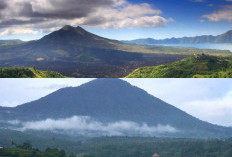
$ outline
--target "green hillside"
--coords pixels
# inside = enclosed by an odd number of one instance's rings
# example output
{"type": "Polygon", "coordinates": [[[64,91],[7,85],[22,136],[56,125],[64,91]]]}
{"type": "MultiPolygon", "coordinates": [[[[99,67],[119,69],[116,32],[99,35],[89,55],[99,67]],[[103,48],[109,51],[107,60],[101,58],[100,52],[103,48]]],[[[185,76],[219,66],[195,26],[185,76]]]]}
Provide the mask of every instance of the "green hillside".
{"type": "Polygon", "coordinates": [[[66,155],[65,151],[64,150],[52,149],[48,148],[43,152],[42,152],[37,149],[32,148],[32,145],[28,143],[24,143],[23,145],[16,145],[15,148],[5,148],[0,150],[0,157],[75,157],[75,155],[66,155]]]}
{"type": "Polygon", "coordinates": [[[47,148],[46,150],[42,152],[38,150],[31,147],[30,144],[26,143],[15,148],[5,148],[0,151],[0,157],[72,157],[76,156],[81,157],[151,157],[155,153],[159,154],[162,157],[231,157],[232,153],[232,139],[209,139],[205,140],[193,139],[162,139],[158,138],[126,137],[102,137],[98,138],[94,138],[87,140],[81,142],[78,146],[74,146],[70,145],[74,150],[74,155],[67,155],[64,151],[56,149],[51,149],[47,148]]]}
{"type": "Polygon", "coordinates": [[[21,149],[17,148],[13,149],[12,148],[10,149],[4,149],[1,151],[0,152],[0,157],[67,157],[65,153],[62,151],[60,151],[56,149],[49,149],[44,152],[41,152],[37,150],[31,149],[33,150],[21,149]]]}
{"type": "Polygon", "coordinates": [[[34,67],[30,68],[22,67],[18,67],[20,68],[0,68],[0,78],[62,78],[66,77],[57,72],[51,71],[46,71],[36,70],[34,67]]]}
{"type": "Polygon", "coordinates": [[[126,77],[130,78],[231,78],[232,76],[232,61],[231,57],[222,57],[212,56],[201,54],[203,55],[193,55],[189,57],[179,61],[173,63],[161,65],[159,66],[146,67],[138,68],[126,77]]]}
{"type": "Polygon", "coordinates": [[[77,141],[75,142],[65,140],[61,140],[58,138],[66,138],[61,135],[51,134],[50,138],[47,136],[39,137],[31,135],[26,133],[22,133],[17,131],[5,130],[0,130],[0,147],[5,147],[2,149],[0,149],[0,157],[60,157],[74,157],[71,154],[81,157],[150,157],[155,153],[157,153],[162,157],[232,157],[232,138],[226,139],[197,139],[175,138],[167,138],[145,137],[109,137],[87,138],[82,139],[78,140],[74,138],[71,139],[77,141]]]}

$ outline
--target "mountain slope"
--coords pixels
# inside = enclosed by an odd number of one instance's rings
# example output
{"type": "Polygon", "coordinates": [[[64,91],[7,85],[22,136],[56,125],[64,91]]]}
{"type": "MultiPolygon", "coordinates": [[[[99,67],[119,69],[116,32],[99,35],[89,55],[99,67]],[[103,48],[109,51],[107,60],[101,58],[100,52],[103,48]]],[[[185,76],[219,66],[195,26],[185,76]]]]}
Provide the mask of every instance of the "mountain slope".
{"type": "Polygon", "coordinates": [[[35,51],[40,52],[39,55],[42,55],[41,53],[43,53],[43,57],[45,59],[51,59],[55,60],[64,59],[71,59],[77,57],[82,54],[92,55],[94,54],[90,52],[96,52],[100,51],[104,49],[114,49],[114,44],[118,43],[115,41],[103,38],[88,32],[79,26],[75,28],[76,27],[69,26],[67,25],[60,29],[60,30],[53,32],[50,34],[37,41],[30,43],[29,44],[30,48],[33,48],[35,51]]]}
{"type": "Polygon", "coordinates": [[[139,68],[135,70],[130,74],[126,77],[131,78],[231,78],[232,76],[232,61],[230,56],[230,58],[226,57],[220,57],[204,55],[194,55],[182,60],[172,63],[158,66],[146,67],[139,68]]]}
{"type": "Polygon", "coordinates": [[[10,43],[19,42],[23,42],[20,40],[17,39],[13,40],[0,40],[0,45],[3,44],[10,43]]]}
{"type": "Polygon", "coordinates": [[[221,35],[216,36],[215,42],[218,43],[232,43],[232,30],[229,31],[221,35]]]}
{"type": "Polygon", "coordinates": [[[44,37],[39,41],[41,45],[45,45],[45,44],[53,46],[52,44],[57,44],[64,45],[64,43],[76,46],[96,47],[101,48],[114,48],[115,44],[120,42],[117,42],[119,41],[107,39],[93,34],[89,32],[78,26],[77,28],[67,25],[65,26],[59,30],[52,33],[44,37]]]}
{"type": "Polygon", "coordinates": [[[98,79],[78,87],[61,89],[47,96],[35,101],[13,108],[0,108],[0,118],[4,120],[13,120],[17,119],[22,121],[43,120],[48,118],[57,119],[71,117],[75,115],[80,116],[88,116],[103,123],[109,123],[123,121],[129,121],[139,123],[145,123],[150,126],[165,125],[169,125],[181,131],[177,132],[176,136],[181,137],[212,137],[214,136],[219,137],[232,136],[232,130],[227,128],[216,126],[199,120],[172,106],[136,87],[132,86],[128,83],[119,79],[98,79]]]}
{"type": "MultiPolygon", "coordinates": [[[[65,149],[65,151],[70,152],[68,153],[73,152],[73,147],[77,147],[78,146],[78,142],[76,141],[71,141],[66,139],[62,139],[61,135],[52,134],[50,137],[44,136],[39,136],[36,134],[33,135],[33,134],[17,131],[6,129],[1,129],[0,127],[0,146],[5,148],[9,148],[16,147],[12,145],[12,141],[13,142],[16,144],[21,145],[26,142],[27,142],[33,145],[33,147],[36,147],[37,149],[44,150],[48,148],[54,148],[65,149]]],[[[1,154],[0,152],[0,156],[2,157],[1,154]]]]}
{"type": "Polygon", "coordinates": [[[37,60],[37,58],[43,58],[43,60],[54,60],[52,61],[61,60],[67,60],[67,58],[72,59],[71,57],[76,57],[74,56],[82,53],[86,53],[92,49],[90,48],[99,48],[97,49],[104,48],[113,48],[113,44],[109,43],[113,41],[99,37],[86,31],[82,28],[80,27],[64,26],[64,27],[57,31],[51,33],[43,37],[42,39],[21,44],[22,45],[17,45],[14,47],[3,49],[1,50],[5,53],[9,51],[16,54],[15,58],[18,57],[23,57],[27,59],[29,61],[33,60],[37,60]]]}
{"type": "Polygon", "coordinates": [[[136,44],[146,45],[155,44],[180,44],[189,43],[187,44],[194,43],[232,43],[232,30],[217,36],[207,35],[192,37],[174,38],[159,40],[154,39],[150,38],[144,39],[139,39],[128,41],[124,41],[125,43],[136,44]]]}
{"type": "Polygon", "coordinates": [[[62,78],[66,77],[64,76],[59,73],[52,71],[45,71],[37,70],[33,67],[34,68],[28,68],[22,67],[20,68],[0,68],[0,78],[62,78]]]}

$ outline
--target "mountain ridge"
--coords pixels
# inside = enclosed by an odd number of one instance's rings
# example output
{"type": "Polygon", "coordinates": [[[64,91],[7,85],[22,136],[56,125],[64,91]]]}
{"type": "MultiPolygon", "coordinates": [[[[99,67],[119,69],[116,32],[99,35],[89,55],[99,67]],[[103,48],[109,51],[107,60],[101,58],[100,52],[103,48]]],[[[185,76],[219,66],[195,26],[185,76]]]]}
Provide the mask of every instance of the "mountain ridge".
{"type": "Polygon", "coordinates": [[[154,44],[183,44],[200,43],[232,43],[232,30],[230,30],[222,34],[216,36],[210,35],[205,35],[192,37],[172,38],[162,39],[160,40],[151,38],[139,39],[132,40],[128,41],[123,41],[124,43],[135,44],[143,45],[143,44],[147,45],[154,44]]]}
{"type": "Polygon", "coordinates": [[[0,44],[10,43],[15,42],[22,42],[22,40],[18,39],[13,39],[9,40],[0,40],[0,44]]]}

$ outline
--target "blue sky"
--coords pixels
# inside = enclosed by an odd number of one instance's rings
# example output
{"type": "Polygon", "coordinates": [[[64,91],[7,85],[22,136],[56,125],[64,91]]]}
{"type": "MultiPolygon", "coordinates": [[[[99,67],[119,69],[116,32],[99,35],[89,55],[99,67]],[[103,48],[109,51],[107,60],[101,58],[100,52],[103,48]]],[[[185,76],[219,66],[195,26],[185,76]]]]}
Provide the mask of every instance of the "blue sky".
{"type": "Polygon", "coordinates": [[[227,31],[232,29],[232,23],[226,20],[219,21],[215,22],[208,21],[201,16],[209,14],[220,9],[223,5],[232,5],[232,2],[228,2],[224,0],[207,0],[200,2],[196,2],[189,0],[154,0],[133,0],[132,3],[148,3],[157,8],[163,11],[162,15],[167,18],[172,17],[176,22],[169,23],[164,27],[157,28],[153,28],[125,29],[117,30],[117,33],[115,33],[111,30],[106,30],[110,32],[110,34],[104,34],[100,29],[94,30],[89,30],[100,35],[123,40],[125,38],[132,39],[152,37],[152,38],[159,39],[175,37],[193,36],[202,35],[218,35],[226,32],[227,31]],[[109,35],[113,33],[115,37],[111,37],[111,35],[109,35]],[[207,6],[210,4],[214,4],[214,6],[207,6]],[[201,22],[202,18],[206,21],[201,22]],[[124,34],[128,35],[126,38],[124,34]]]}
{"type": "Polygon", "coordinates": [[[91,32],[107,38],[122,40],[127,40],[151,37],[156,39],[160,39],[174,37],[194,36],[201,35],[218,35],[232,29],[232,16],[228,16],[232,14],[232,0],[145,0],[96,0],[94,5],[90,1],[78,0],[68,0],[64,1],[54,0],[46,0],[42,1],[38,0],[12,0],[12,1],[0,3],[0,39],[14,39],[18,38],[24,40],[38,39],[47,34],[67,24],[75,26],[80,25],[91,32]],[[15,11],[11,11],[13,7],[15,11]]]}
{"type": "MultiPolygon", "coordinates": [[[[150,94],[161,99],[178,108],[202,120],[215,124],[227,126],[232,126],[232,79],[123,79],[134,85],[145,90],[150,94]]],[[[2,90],[0,92],[0,106],[6,106],[11,107],[35,100],[40,98],[44,96],[61,88],[68,87],[75,87],[92,80],[93,79],[0,79],[0,86],[2,90]]]]}

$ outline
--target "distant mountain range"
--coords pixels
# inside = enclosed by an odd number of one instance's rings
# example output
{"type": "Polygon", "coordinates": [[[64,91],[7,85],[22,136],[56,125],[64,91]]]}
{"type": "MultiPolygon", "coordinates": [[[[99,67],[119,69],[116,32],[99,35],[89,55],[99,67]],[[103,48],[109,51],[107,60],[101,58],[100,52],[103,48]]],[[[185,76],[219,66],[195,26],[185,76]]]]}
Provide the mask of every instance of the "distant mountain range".
{"type": "Polygon", "coordinates": [[[64,75],[74,77],[121,77],[125,76],[135,69],[141,66],[155,65],[175,61],[186,57],[186,55],[166,54],[162,54],[157,48],[153,49],[132,45],[124,44],[119,41],[107,39],[93,34],[80,27],[73,27],[67,25],[60,29],[45,36],[41,39],[33,41],[4,44],[0,45],[0,67],[21,67],[19,66],[31,67],[34,65],[41,70],[50,70],[59,72],[64,75]]]}
{"type": "Polygon", "coordinates": [[[15,42],[22,42],[22,41],[18,39],[15,39],[11,40],[0,40],[0,44],[10,43],[15,42]]]}
{"type": "Polygon", "coordinates": [[[61,127],[68,127],[68,132],[73,134],[87,131],[86,136],[89,134],[97,136],[104,135],[122,135],[157,136],[180,137],[196,137],[200,138],[213,137],[232,137],[232,129],[207,123],[198,119],[155,97],[150,95],[146,92],[120,79],[98,79],[77,87],[63,88],[38,100],[18,106],[14,108],[0,108],[0,118],[2,127],[18,127],[37,130],[51,130],[56,128],[56,132],[66,128],[61,127]],[[47,121],[48,117],[51,119],[47,121]]]}
{"type": "Polygon", "coordinates": [[[124,43],[135,44],[144,45],[161,44],[183,44],[200,43],[232,43],[232,30],[229,31],[223,34],[217,36],[207,35],[200,36],[194,37],[190,37],[176,38],[172,38],[160,40],[158,40],[150,38],[143,39],[139,39],[128,41],[123,41],[124,43]]]}

